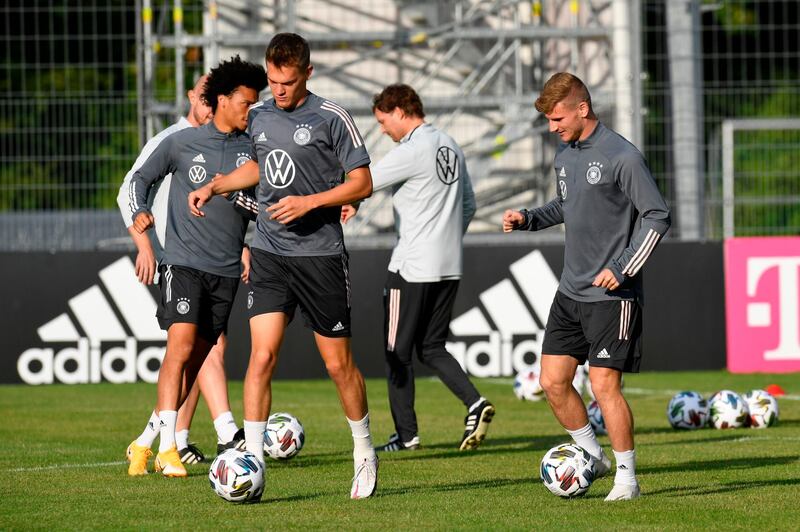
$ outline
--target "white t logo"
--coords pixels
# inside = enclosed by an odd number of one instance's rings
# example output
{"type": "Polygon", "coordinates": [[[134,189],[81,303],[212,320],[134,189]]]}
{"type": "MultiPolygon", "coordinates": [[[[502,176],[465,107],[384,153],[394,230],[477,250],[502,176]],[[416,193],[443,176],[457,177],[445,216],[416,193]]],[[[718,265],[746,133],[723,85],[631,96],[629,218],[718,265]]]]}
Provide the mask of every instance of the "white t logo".
{"type": "Polygon", "coordinates": [[[296,173],[295,164],[287,152],[281,149],[275,149],[268,153],[265,164],[265,173],[267,181],[275,188],[284,188],[288,186],[292,183],[296,173]]]}
{"type": "MultiPolygon", "coordinates": [[[[800,272],[800,257],[760,257],[747,259],[747,294],[751,297],[755,297],[760,279],[765,273],[776,266],[778,270],[778,291],[779,345],[773,350],[766,350],[763,356],[765,360],[800,360],[800,331],[798,325],[800,317],[798,299],[799,295],[798,276],[800,272]]],[[[771,325],[771,304],[766,302],[754,302],[747,305],[747,321],[749,327],[765,327],[771,325]]]]}

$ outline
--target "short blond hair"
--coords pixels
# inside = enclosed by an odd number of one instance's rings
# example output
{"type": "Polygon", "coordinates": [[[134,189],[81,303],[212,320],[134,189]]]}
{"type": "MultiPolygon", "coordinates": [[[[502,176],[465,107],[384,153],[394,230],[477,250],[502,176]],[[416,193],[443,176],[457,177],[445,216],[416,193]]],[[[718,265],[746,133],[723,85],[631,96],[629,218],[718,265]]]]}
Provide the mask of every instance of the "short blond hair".
{"type": "Polygon", "coordinates": [[[588,90],[584,83],[576,76],[570,73],[564,72],[559,72],[550,77],[544,86],[539,96],[535,102],[535,107],[540,113],[549,114],[558,103],[570,98],[572,99],[575,105],[585,101],[591,109],[591,98],[588,90]]]}

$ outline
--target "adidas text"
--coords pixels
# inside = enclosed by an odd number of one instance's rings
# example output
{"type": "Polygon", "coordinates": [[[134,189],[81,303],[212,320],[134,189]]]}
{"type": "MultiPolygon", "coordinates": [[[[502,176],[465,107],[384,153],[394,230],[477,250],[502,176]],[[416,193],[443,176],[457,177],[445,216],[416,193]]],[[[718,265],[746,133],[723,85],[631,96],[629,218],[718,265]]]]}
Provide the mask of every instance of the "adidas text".
{"type": "Polygon", "coordinates": [[[22,353],[17,362],[17,371],[24,383],[33,385],[48,384],[59,382],[67,384],[98,383],[104,380],[113,383],[133,383],[140,379],[145,382],[156,383],[158,378],[158,369],[165,352],[165,346],[147,347],[139,351],[135,338],[128,338],[122,347],[113,347],[101,353],[100,346],[91,346],[88,338],[79,338],[76,347],[67,347],[56,352],[53,348],[30,348],[22,353]],[[31,362],[36,362],[37,369],[31,369],[31,362]],[[152,364],[156,366],[155,370],[151,369],[152,364]]]}

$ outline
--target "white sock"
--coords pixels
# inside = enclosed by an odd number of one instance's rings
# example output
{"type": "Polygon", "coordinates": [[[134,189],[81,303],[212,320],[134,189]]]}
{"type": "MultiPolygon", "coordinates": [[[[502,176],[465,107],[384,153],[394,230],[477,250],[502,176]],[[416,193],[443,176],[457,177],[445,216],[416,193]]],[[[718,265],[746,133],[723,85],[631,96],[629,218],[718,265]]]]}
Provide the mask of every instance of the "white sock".
{"type": "Polygon", "coordinates": [[[227,411],[219,415],[213,422],[218,438],[218,443],[227,443],[234,439],[233,438],[238,430],[238,427],[231,412],[227,411]]]}
{"type": "Polygon", "coordinates": [[[358,464],[365,459],[374,459],[376,455],[371,438],[369,426],[369,414],[367,413],[363,419],[356,421],[346,418],[350,426],[354,444],[353,458],[358,464]]]}
{"type": "Polygon", "coordinates": [[[179,451],[188,447],[189,429],[185,429],[180,431],[176,431],[175,436],[177,450],[179,451]]]}
{"type": "Polygon", "coordinates": [[[481,396],[479,399],[468,408],[468,411],[471,412],[482,402],[486,400],[485,397],[481,396]]]}
{"type": "Polygon", "coordinates": [[[264,462],[264,432],[267,425],[267,421],[250,421],[244,420],[244,427],[246,443],[246,450],[250,452],[256,456],[263,465],[264,462]]]}
{"type": "Polygon", "coordinates": [[[591,426],[588,422],[587,425],[574,431],[566,430],[574,440],[576,444],[588,451],[590,455],[597,458],[601,457],[602,449],[591,426]]]}
{"type": "Polygon", "coordinates": [[[633,485],[638,485],[635,475],[635,449],[621,452],[613,451],[615,457],[616,469],[614,484],[633,485]]]}
{"type": "Polygon", "coordinates": [[[156,437],[158,436],[160,428],[160,419],[158,415],[155,411],[153,411],[144,430],[136,440],[137,445],[145,447],[151,447],[156,437]]]}
{"type": "Polygon", "coordinates": [[[175,445],[175,433],[177,417],[177,411],[160,410],[159,414],[160,422],[160,437],[159,452],[167,451],[175,445]]]}

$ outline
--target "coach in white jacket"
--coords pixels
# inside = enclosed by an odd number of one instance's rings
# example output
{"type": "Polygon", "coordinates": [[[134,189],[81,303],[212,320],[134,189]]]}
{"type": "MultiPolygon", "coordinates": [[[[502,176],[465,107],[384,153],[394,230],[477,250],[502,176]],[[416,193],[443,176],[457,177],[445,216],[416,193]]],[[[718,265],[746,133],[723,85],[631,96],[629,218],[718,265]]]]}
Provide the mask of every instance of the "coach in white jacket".
{"type": "Polygon", "coordinates": [[[421,362],[432,368],[444,383],[464,404],[467,410],[465,431],[459,445],[461,450],[476,448],[484,438],[494,413],[494,406],[480,395],[456,360],[445,349],[452,309],[462,271],[462,238],[475,212],[475,199],[462,150],[450,136],[424,121],[423,105],[417,93],[410,86],[397,84],[386,87],[373,101],[373,113],[383,132],[399,143],[379,162],[371,167],[374,191],[391,187],[396,230],[398,239],[391,258],[384,294],[385,324],[385,347],[390,405],[396,431],[387,444],[377,450],[396,451],[419,448],[419,439],[414,403],[415,392],[412,353],[415,348],[421,362]]]}

